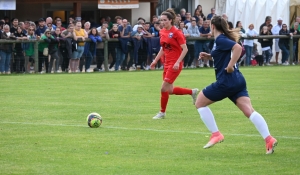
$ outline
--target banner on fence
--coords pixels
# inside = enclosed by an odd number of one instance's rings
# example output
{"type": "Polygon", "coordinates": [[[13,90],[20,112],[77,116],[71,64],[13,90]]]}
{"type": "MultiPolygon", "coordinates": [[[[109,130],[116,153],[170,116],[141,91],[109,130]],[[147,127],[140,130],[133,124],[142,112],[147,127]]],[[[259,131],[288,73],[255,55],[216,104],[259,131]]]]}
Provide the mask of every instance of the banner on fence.
{"type": "Polygon", "coordinates": [[[98,0],[98,9],[126,9],[139,8],[139,0],[98,0]]]}

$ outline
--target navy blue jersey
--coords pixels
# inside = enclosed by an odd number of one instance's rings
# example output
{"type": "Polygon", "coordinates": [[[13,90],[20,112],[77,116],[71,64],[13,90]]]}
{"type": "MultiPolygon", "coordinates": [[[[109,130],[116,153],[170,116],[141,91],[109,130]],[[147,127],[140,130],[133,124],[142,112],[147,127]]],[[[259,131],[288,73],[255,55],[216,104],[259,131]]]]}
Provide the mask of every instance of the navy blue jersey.
{"type": "MultiPolygon", "coordinates": [[[[212,55],[214,61],[214,65],[217,81],[221,75],[227,74],[227,73],[225,69],[230,61],[231,59],[231,52],[233,47],[236,43],[223,34],[220,34],[215,40],[213,48],[211,52],[211,57],[212,55]]],[[[234,74],[238,69],[237,63],[234,67],[234,74]]]]}

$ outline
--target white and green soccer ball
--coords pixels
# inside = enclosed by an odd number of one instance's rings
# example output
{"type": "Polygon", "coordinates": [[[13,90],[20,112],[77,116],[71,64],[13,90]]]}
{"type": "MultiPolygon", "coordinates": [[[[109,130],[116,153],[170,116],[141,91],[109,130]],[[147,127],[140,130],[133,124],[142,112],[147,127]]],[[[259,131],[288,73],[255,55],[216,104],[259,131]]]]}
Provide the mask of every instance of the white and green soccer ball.
{"type": "Polygon", "coordinates": [[[102,117],[100,116],[101,115],[95,112],[94,112],[92,113],[91,113],[87,116],[87,120],[88,126],[92,128],[96,128],[100,127],[100,126],[102,123],[102,117]]]}

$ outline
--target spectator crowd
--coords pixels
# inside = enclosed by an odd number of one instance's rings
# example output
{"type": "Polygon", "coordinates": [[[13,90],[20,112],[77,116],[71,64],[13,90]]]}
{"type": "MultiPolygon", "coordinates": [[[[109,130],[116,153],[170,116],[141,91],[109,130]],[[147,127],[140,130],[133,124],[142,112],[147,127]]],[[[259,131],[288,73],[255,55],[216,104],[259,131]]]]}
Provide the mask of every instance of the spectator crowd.
{"type": "MultiPolygon", "coordinates": [[[[163,27],[158,16],[154,15],[150,21],[146,21],[143,17],[139,17],[133,24],[120,16],[115,16],[112,21],[110,16],[100,18],[100,24],[97,25],[79,17],[75,18],[72,16],[68,19],[67,23],[63,25],[61,18],[55,16],[54,20],[50,17],[39,19],[35,22],[29,20],[25,21],[19,21],[16,17],[10,20],[7,16],[0,20],[0,40],[43,40],[38,45],[38,65],[35,64],[34,46],[34,42],[20,42],[14,43],[8,42],[0,43],[0,74],[21,73],[29,73],[33,72],[36,65],[39,73],[82,72],[99,72],[103,71],[104,53],[104,46],[103,39],[118,39],[108,42],[109,68],[110,71],[143,69],[148,71],[154,56],[160,51],[159,32],[163,27]]],[[[254,65],[253,60],[257,60],[258,64],[269,66],[273,64],[269,63],[273,56],[272,48],[275,48],[275,64],[289,65],[289,39],[258,39],[261,46],[262,54],[260,55],[257,50],[257,45],[251,37],[273,35],[286,35],[288,36],[299,35],[300,27],[299,25],[300,17],[297,17],[293,26],[288,29],[287,24],[283,23],[282,18],[278,18],[276,24],[272,25],[272,16],[267,16],[264,23],[260,27],[259,31],[256,31],[253,24],[247,24],[247,28],[244,28],[242,22],[238,21],[235,26],[228,19],[226,13],[221,16],[228,21],[229,28],[233,30],[238,30],[243,37],[249,37],[239,41],[244,48],[238,64],[247,66],[254,65]],[[282,58],[280,63],[278,58],[281,51],[282,58]]],[[[213,40],[209,40],[212,36],[210,28],[210,21],[215,15],[215,9],[211,7],[211,14],[204,15],[202,10],[202,6],[199,4],[193,13],[187,11],[183,8],[177,16],[174,22],[176,27],[180,30],[186,38],[199,37],[207,38],[207,40],[187,40],[188,52],[184,59],[184,68],[212,67],[214,62],[202,61],[198,61],[199,52],[210,52],[213,46],[213,40]]],[[[298,38],[293,39],[294,44],[293,53],[294,57],[293,64],[298,64],[298,38]]],[[[157,69],[163,69],[163,61],[157,65],[157,69]]]]}

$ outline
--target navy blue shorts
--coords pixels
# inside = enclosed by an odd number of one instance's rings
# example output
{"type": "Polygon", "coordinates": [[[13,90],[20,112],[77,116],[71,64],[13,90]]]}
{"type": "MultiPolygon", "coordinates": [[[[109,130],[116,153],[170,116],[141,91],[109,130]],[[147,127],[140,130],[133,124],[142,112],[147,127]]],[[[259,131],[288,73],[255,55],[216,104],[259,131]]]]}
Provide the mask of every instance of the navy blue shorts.
{"type": "Polygon", "coordinates": [[[238,72],[230,74],[226,74],[221,77],[214,83],[213,83],[202,90],[202,91],[205,96],[206,97],[212,101],[219,101],[225,98],[229,98],[230,100],[236,104],[236,100],[240,97],[244,96],[249,97],[246,85],[246,82],[242,74],[238,72]]]}

